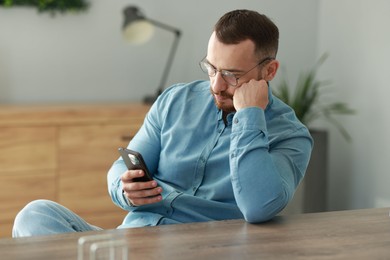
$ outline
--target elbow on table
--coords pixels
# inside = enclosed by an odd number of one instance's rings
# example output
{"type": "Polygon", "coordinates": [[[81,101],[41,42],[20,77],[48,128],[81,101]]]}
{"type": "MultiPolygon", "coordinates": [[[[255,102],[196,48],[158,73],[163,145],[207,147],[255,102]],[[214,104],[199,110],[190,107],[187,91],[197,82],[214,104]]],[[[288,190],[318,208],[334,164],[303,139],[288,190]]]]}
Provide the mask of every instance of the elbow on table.
{"type": "Polygon", "coordinates": [[[242,211],[242,213],[246,222],[251,223],[260,223],[268,221],[275,217],[278,213],[282,211],[287,204],[286,198],[284,196],[283,198],[279,198],[271,203],[267,203],[267,204],[257,208],[250,208],[247,210],[242,211]]]}
{"type": "Polygon", "coordinates": [[[261,214],[244,214],[244,218],[246,222],[253,224],[266,222],[272,219],[278,213],[274,214],[263,214],[259,213],[261,214]]]}

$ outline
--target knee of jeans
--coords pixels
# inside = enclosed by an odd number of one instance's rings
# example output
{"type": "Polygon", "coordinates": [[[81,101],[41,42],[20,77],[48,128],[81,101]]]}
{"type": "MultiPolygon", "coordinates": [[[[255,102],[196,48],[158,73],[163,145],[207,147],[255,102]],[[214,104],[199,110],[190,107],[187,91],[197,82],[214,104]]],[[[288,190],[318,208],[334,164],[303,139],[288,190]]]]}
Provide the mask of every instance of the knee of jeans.
{"type": "Polygon", "coordinates": [[[43,199],[39,200],[36,200],[29,203],[16,215],[14,223],[14,229],[18,229],[20,227],[26,227],[26,225],[30,225],[39,215],[44,214],[47,212],[50,207],[50,205],[54,203],[54,202],[48,200],[44,200],[43,199]]]}

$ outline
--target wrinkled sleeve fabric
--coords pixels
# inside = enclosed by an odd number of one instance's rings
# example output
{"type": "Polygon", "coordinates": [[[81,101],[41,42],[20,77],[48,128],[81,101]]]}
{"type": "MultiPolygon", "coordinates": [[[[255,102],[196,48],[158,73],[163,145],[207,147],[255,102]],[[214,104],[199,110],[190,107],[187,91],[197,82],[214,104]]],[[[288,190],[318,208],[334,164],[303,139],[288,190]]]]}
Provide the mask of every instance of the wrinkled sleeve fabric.
{"type": "Polygon", "coordinates": [[[234,115],[231,138],[230,153],[230,164],[232,185],[237,204],[243,214],[246,221],[253,223],[266,221],[272,218],[284,208],[292,197],[299,183],[302,179],[305,173],[310,157],[312,146],[312,140],[308,132],[307,128],[302,125],[293,125],[286,127],[286,131],[280,131],[271,143],[267,127],[264,111],[260,108],[252,107],[240,110],[234,115]]]}
{"type": "MultiPolygon", "coordinates": [[[[170,90],[167,90],[152,106],[145,118],[143,124],[137,133],[128,145],[128,148],[137,151],[141,153],[150,173],[151,173],[152,177],[157,170],[159,161],[161,147],[160,138],[161,124],[165,115],[166,111],[163,105],[169,97],[170,90]]],[[[135,207],[130,205],[127,199],[124,195],[120,177],[127,169],[122,159],[120,158],[115,161],[109,171],[107,176],[108,190],[112,200],[116,205],[125,210],[132,211],[135,207]]]]}

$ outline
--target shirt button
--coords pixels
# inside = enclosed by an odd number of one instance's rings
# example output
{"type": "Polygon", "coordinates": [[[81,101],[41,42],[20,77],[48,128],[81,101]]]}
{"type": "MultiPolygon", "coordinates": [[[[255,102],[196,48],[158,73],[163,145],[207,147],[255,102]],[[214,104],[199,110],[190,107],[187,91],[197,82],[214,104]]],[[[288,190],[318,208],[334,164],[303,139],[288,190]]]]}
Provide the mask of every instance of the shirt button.
{"type": "Polygon", "coordinates": [[[236,118],[234,120],[235,125],[236,124],[240,121],[236,118]]]}

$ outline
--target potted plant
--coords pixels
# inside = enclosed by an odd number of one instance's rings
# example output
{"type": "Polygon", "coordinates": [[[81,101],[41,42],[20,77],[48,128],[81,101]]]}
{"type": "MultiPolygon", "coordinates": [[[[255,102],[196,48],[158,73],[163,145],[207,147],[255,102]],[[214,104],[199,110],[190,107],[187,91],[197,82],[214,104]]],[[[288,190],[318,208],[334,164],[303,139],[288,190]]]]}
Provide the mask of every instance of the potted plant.
{"type": "Polygon", "coordinates": [[[322,91],[324,86],[329,85],[330,81],[320,81],[316,79],[317,70],[327,58],[328,54],[323,54],[312,69],[306,72],[300,74],[295,88],[295,92],[293,92],[286,79],[283,80],[274,92],[275,95],[291,107],[293,108],[299,120],[308,127],[315,120],[321,117],[323,117],[337,128],[347,141],[351,141],[351,137],[346,130],[332,115],[347,115],[354,114],[354,110],[348,107],[346,103],[339,102],[325,103],[321,98],[324,94],[322,91]]]}
{"type": "Polygon", "coordinates": [[[290,214],[295,213],[318,212],[327,210],[327,148],[328,144],[327,131],[310,129],[310,123],[319,118],[322,117],[334,125],[340,132],[347,141],[351,141],[351,137],[346,130],[332,115],[347,115],[354,114],[354,110],[348,107],[347,103],[337,102],[325,102],[323,97],[326,93],[324,87],[329,85],[330,81],[319,81],[316,77],[317,71],[320,65],[327,59],[328,55],[324,53],[312,69],[299,75],[295,88],[290,87],[285,78],[283,79],[279,86],[273,91],[276,96],[293,108],[299,120],[308,127],[314,140],[314,146],[304,180],[294,196],[293,200],[285,210],[284,213],[290,214]]]}

